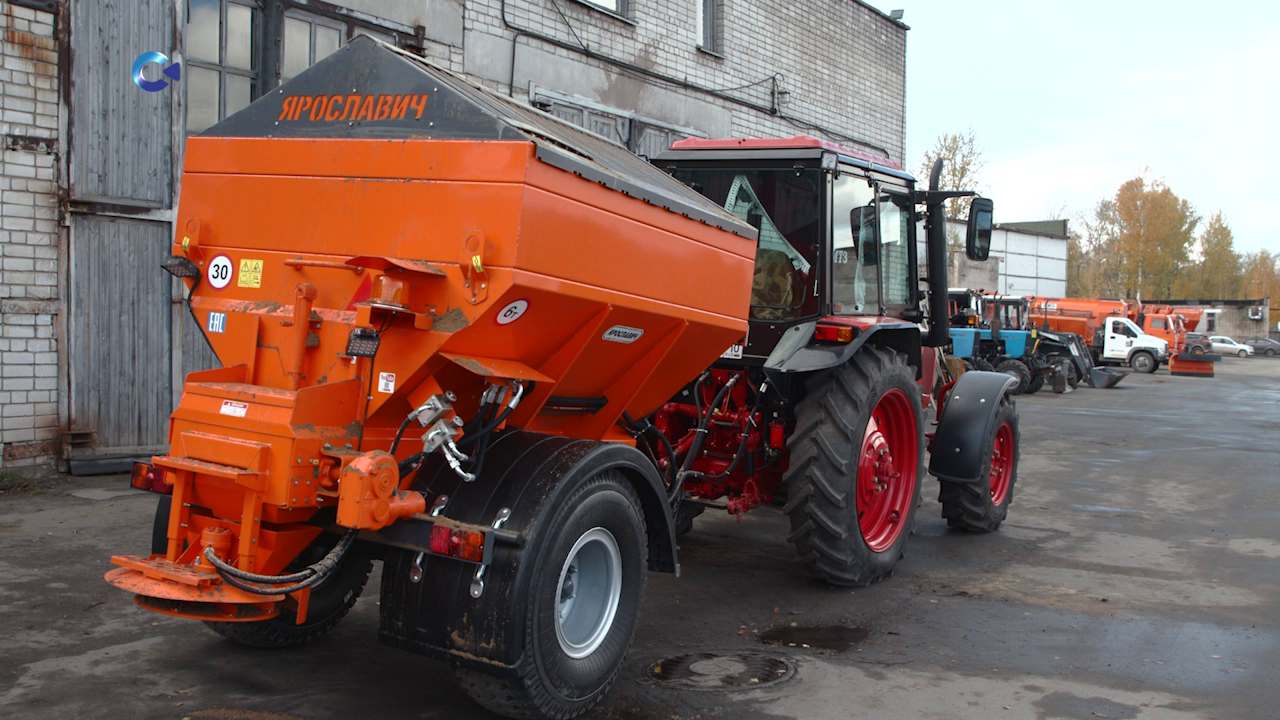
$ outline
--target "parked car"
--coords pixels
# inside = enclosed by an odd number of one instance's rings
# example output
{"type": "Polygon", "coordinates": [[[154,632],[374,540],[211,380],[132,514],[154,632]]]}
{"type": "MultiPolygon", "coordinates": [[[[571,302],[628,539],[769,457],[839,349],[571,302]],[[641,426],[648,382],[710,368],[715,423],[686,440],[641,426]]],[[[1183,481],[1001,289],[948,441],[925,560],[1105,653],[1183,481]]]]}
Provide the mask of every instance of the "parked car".
{"type": "Polygon", "coordinates": [[[1188,351],[1193,354],[1201,354],[1209,352],[1211,346],[1208,336],[1204,334],[1195,332],[1187,332],[1186,346],[1188,351]]]}
{"type": "Polygon", "coordinates": [[[1280,353],[1280,342],[1267,338],[1253,338],[1255,339],[1246,340],[1244,344],[1252,348],[1255,354],[1273,357],[1280,353]]]}
{"type": "Polygon", "coordinates": [[[1211,336],[1210,340],[1214,352],[1226,355],[1232,354],[1244,357],[1253,355],[1254,349],[1247,345],[1238,343],[1231,338],[1226,336],[1211,336]]]}

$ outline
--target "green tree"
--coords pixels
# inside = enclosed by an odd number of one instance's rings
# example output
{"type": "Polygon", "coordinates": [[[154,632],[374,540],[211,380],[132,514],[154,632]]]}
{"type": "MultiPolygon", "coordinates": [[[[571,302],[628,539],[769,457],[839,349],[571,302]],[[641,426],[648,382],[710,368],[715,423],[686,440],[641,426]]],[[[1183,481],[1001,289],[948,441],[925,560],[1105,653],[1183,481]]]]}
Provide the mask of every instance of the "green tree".
{"type": "MultiPolygon", "coordinates": [[[[945,162],[940,180],[940,190],[980,190],[980,173],[985,165],[975,132],[970,129],[960,133],[945,133],[938,138],[933,148],[925,152],[917,177],[919,182],[926,187],[935,161],[940,157],[945,162]]],[[[954,198],[947,201],[947,216],[954,218],[967,219],[968,198],[954,198]]]]}
{"type": "Polygon", "coordinates": [[[1187,265],[1194,231],[1200,219],[1186,200],[1180,198],[1161,182],[1135,178],[1122,185],[1115,196],[1114,208],[1118,231],[1115,247],[1121,296],[1143,300],[1171,299],[1175,281],[1187,265]]]}
{"type": "Polygon", "coordinates": [[[1196,248],[1199,259],[1188,267],[1175,284],[1175,294],[1182,299],[1235,299],[1240,296],[1242,279],[1242,258],[1234,249],[1232,232],[1219,211],[1213,215],[1202,233],[1196,240],[1196,248]]]}
{"type": "Polygon", "coordinates": [[[1072,297],[1120,297],[1123,293],[1121,286],[1121,265],[1118,247],[1121,228],[1114,200],[1104,199],[1095,206],[1091,216],[1080,220],[1076,226],[1084,228],[1075,239],[1068,244],[1068,295],[1072,297]]]}

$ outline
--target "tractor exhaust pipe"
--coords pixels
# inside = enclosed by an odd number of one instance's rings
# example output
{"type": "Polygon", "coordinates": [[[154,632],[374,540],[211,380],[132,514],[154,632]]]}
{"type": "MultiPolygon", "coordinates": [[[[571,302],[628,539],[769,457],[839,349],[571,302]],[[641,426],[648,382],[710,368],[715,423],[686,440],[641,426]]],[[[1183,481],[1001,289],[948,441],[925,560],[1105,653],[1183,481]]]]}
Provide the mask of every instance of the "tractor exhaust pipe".
{"type": "Polygon", "coordinates": [[[950,340],[948,313],[948,291],[947,274],[948,268],[945,203],[943,199],[936,199],[944,160],[938,158],[932,167],[929,183],[930,200],[927,206],[927,251],[928,285],[930,292],[928,307],[930,328],[922,344],[931,347],[945,346],[950,340]]]}

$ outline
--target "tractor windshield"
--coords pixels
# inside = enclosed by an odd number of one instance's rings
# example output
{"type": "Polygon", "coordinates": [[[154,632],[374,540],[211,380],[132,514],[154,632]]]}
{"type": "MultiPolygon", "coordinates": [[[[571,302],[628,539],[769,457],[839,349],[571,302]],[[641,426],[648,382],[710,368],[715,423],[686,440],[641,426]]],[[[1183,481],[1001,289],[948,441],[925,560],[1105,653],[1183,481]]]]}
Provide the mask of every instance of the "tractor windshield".
{"type": "Polygon", "coordinates": [[[677,171],[674,176],[760,231],[751,298],[751,317],[755,319],[780,320],[809,316],[817,313],[817,298],[813,291],[816,274],[816,253],[821,244],[823,179],[818,169],[703,169],[685,168],[677,171]]]}

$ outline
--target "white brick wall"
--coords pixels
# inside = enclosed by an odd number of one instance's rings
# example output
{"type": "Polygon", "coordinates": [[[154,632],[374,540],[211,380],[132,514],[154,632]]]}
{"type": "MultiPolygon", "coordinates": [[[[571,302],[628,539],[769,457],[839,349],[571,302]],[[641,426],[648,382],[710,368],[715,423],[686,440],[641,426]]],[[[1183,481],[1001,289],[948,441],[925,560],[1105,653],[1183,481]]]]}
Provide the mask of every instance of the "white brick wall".
{"type": "Polygon", "coordinates": [[[58,360],[60,348],[54,324],[59,310],[59,278],[56,161],[59,103],[54,15],[0,1],[0,133],[5,148],[0,159],[0,451],[0,467],[13,468],[49,462],[56,452],[58,435],[58,360]],[[46,139],[46,151],[34,146],[46,139]]]}
{"type": "MultiPolygon", "coordinates": [[[[584,42],[592,51],[708,88],[738,87],[780,74],[791,101],[781,108],[784,114],[857,138],[888,152],[892,159],[902,161],[905,129],[905,27],[855,0],[721,0],[723,21],[719,54],[698,50],[694,0],[629,0],[628,23],[574,0],[558,0],[564,17],[549,0],[507,0],[507,20],[516,26],[570,43],[584,42]]],[[[696,128],[715,136],[783,136],[821,133],[693,89],[666,87],[660,82],[626,73],[610,64],[524,36],[518,44],[513,94],[526,98],[529,83],[683,126],[696,128]],[[716,108],[711,114],[700,109],[705,106],[716,108]]],[[[503,25],[499,0],[471,0],[465,3],[463,53],[451,55],[453,69],[471,75],[491,87],[505,91],[511,83],[512,30],[503,25]]],[[[726,93],[765,107],[772,106],[771,82],[726,93]]]]}

